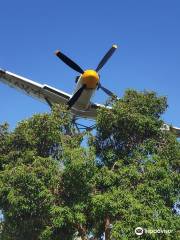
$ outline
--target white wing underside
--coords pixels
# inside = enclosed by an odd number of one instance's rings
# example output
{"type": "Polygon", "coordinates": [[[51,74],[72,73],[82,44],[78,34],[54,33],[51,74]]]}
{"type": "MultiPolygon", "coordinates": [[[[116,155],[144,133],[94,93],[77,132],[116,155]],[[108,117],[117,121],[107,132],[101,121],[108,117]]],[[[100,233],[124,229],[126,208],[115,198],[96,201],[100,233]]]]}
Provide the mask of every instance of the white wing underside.
{"type": "MultiPolygon", "coordinates": [[[[38,83],[18,75],[14,74],[10,72],[6,71],[0,69],[0,82],[1,82],[11,87],[23,92],[28,95],[38,99],[50,105],[54,103],[65,104],[68,102],[68,100],[73,96],[60,90],[47,85],[40,84],[38,83]]],[[[71,108],[71,112],[76,116],[84,118],[96,119],[97,113],[97,109],[105,106],[100,104],[96,104],[92,103],[86,110],[78,109],[78,106],[73,107],[71,108]]],[[[163,128],[161,129],[164,130],[172,131],[177,135],[175,136],[180,137],[180,128],[174,127],[167,124],[164,124],[163,128]]]]}
{"type": "MultiPolygon", "coordinates": [[[[72,95],[50,86],[41,84],[10,72],[6,71],[0,69],[0,82],[1,82],[26,94],[33,97],[38,99],[50,105],[54,103],[65,104],[69,101],[68,100],[72,97],[72,95]]],[[[104,105],[96,104],[90,104],[90,106],[86,109],[80,109],[76,104],[75,106],[71,108],[71,112],[76,116],[82,117],[85,118],[95,119],[96,117],[96,109],[101,106],[103,106],[104,105]]]]}
{"type": "Polygon", "coordinates": [[[170,131],[175,133],[178,138],[180,138],[180,128],[166,124],[163,124],[163,127],[161,129],[164,131],[170,131]]]}

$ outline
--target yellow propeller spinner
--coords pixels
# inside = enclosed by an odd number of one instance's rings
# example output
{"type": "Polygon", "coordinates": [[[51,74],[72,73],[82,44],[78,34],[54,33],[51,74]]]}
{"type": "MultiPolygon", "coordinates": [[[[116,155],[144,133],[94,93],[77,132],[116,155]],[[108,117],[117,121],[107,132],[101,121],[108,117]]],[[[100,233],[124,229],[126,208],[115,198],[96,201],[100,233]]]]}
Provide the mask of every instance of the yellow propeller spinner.
{"type": "Polygon", "coordinates": [[[98,73],[94,70],[89,69],[89,70],[84,71],[84,73],[82,75],[82,84],[85,84],[86,86],[86,88],[90,89],[94,89],[96,88],[99,81],[99,77],[98,73]]]}

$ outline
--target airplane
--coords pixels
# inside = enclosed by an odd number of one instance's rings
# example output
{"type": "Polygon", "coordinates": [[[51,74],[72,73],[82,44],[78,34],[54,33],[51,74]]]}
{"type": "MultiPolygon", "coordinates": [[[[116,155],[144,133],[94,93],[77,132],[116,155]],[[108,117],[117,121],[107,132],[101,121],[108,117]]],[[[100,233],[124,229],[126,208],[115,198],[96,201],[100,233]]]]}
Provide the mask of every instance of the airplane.
{"type": "MultiPolygon", "coordinates": [[[[111,107],[100,104],[91,102],[91,99],[94,94],[96,90],[100,89],[110,96],[112,97],[116,96],[110,90],[101,85],[99,72],[114,53],[117,49],[117,45],[113,45],[107,52],[101,60],[95,70],[93,69],[88,69],[84,71],[80,66],[60,51],[58,50],[54,53],[58,58],[71,68],[80,74],[76,79],[76,86],[74,91],[72,95],[69,94],[46,84],[40,84],[36,82],[2,69],[0,69],[0,82],[10,86],[40,100],[47,103],[51,108],[54,103],[67,104],[68,108],[72,112],[73,116],[85,118],[95,120],[97,115],[97,109],[104,107],[109,108],[111,107]]],[[[180,128],[174,127],[164,123],[163,130],[172,131],[176,134],[177,137],[180,137],[180,128]]]]}

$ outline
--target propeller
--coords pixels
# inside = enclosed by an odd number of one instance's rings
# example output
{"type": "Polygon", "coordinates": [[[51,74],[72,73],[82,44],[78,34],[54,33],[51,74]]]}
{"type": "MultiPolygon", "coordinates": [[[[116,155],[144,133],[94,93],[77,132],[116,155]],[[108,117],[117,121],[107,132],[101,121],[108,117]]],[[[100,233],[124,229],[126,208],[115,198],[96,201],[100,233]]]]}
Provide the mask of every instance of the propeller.
{"type": "Polygon", "coordinates": [[[114,97],[115,95],[115,94],[106,88],[104,87],[99,83],[98,88],[99,89],[100,89],[105,92],[105,93],[111,97],[114,97]]]}
{"type": "Polygon", "coordinates": [[[71,108],[75,103],[81,95],[83,91],[86,87],[86,84],[83,84],[82,87],[77,90],[73,96],[72,96],[68,102],[68,108],[71,108]]]}
{"type": "MultiPolygon", "coordinates": [[[[58,50],[55,53],[55,55],[71,68],[76,71],[82,74],[84,73],[84,71],[81,67],[68,57],[64,54],[58,50]]],[[[113,54],[117,48],[117,45],[113,45],[104,56],[99,63],[95,71],[98,72],[103,67],[113,54]]]]}
{"type": "MultiPolygon", "coordinates": [[[[67,65],[74,70],[81,74],[84,74],[84,70],[76,63],[64,54],[58,50],[55,53],[55,55],[67,65]]],[[[117,48],[117,45],[113,45],[104,56],[99,63],[95,71],[98,73],[110,58],[113,54],[117,48]]],[[[68,103],[69,108],[71,108],[74,103],[75,105],[75,103],[81,95],[83,91],[86,87],[86,84],[84,84],[71,98],[68,103]]],[[[104,87],[99,83],[98,86],[98,90],[99,88],[101,89],[108,95],[112,97],[113,96],[115,96],[111,91],[104,87]]],[[[77,77],[76,80],[77,82],[77,77]]]]}
{"type": "Polygon", "coordinates": [[[55,53],[57,57],[58,57],[66,64],[71,68],[78,72],[82,74],[84,73],[83,69],[77,64],[65,55],[58,50],[55,52],[55,53]]]}
{"type": "Polygon", "coordinates": [[[113,45],[109,50],[104,56],[100,62],[99,63],[96,69],[96,72],[98,72],[105,64],[113,54],[117,48],[117,45],[113,45]]]}

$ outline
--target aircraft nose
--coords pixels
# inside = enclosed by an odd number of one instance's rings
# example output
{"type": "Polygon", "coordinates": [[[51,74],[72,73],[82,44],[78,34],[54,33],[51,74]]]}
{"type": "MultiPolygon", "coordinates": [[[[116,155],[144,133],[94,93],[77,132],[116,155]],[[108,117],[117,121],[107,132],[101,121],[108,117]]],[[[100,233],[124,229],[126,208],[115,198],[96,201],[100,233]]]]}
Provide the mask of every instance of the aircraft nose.
{"type": "Polygon", "coordinates": [[[97,72],[93,70],[87,70],[82,74],[83,84],[86,84],[86,87],[91,89],[95,89],[96,88],[99,81],[99,76],[97,72]]]}

